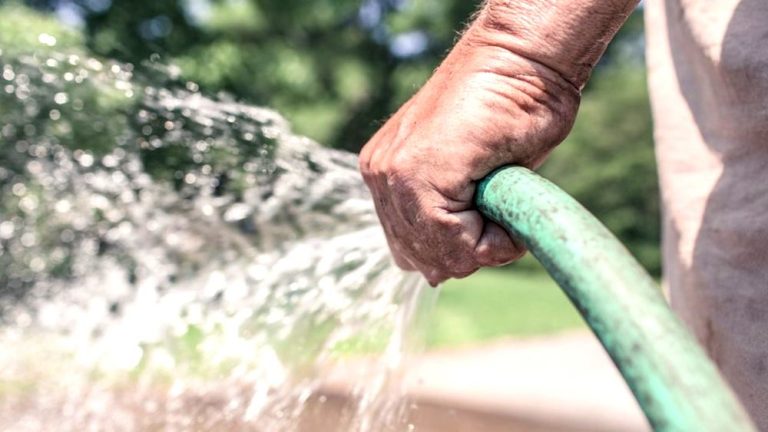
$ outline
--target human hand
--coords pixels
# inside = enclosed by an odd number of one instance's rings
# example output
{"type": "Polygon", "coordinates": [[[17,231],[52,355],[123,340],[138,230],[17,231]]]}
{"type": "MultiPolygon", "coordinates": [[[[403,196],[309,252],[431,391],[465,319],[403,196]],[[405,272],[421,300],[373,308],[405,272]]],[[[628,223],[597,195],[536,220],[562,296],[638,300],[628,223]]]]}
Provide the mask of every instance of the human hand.
{"type": "Polygon", "coordinates": [[[634,6],[635,0],[607,4],[598,0],[579,0],[554,4],[544,1],[497,1],[489,0],[475,21],[422,89],[398,111],[367,143],[360,154],[360,170],[371,191],[395,261],[403,269],[420,271],[433,286],[451,277],[465,277],[483,266],[498,266],[520,257],[524,251],[500,226],[483,218],[473,204],[476,182],[498,167],[509,164],[536,168],[554,147],[564,139],[573,125],[580,98],[580,90],[607,43],[634,6]]]}
{"type": "Polygon", "coordinates": [[[497,167],[508,164],[536,167],[570,130],[579,100],[578,90],[545,67],[496,47],[461,46],[454,50],[426,85],[389,120],[366,145],[360,155],[360,169],[373,195],[378,213],[397,264],[405,270],[419,270],[433,286],[450,277],[465,277],[481,267],[505,264],[521,256],[524,250],[499,225],[484,219],[474,206],[475,183],[497,167]]]}

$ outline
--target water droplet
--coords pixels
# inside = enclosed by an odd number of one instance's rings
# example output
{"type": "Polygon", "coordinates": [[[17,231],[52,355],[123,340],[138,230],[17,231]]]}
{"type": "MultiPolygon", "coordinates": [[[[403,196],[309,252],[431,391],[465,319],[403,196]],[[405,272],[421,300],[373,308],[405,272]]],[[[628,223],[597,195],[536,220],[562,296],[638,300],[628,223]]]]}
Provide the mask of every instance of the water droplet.
{"type": "Polygon", "coordinates": [[[92,166],[94,162],[94,158],[91,154],[83,151],[77,159],[80,165],[87,168],[92,166]]]}
{"type": "Polygon", "coordinates": [[[59,110],[54,109],[50,111],[49,114],[50,119],[56,121],[60,119],[61,118],[61,114],[59,110]]]}
{"type": "Polygon", "coordinates": [[[30,93],[28,88],[26,87],[17,87],[15,94],[18,99],[21,100],[25,100],[29,97],[30,93]]]}
{"type": "Polygon", "coordinates": [[[199,140],[201,141],[197,141],[195,145],[195,149],[201,152],[203,152],[207,151],[209,147],[209,143],[203,140],[199,140]]]}
{"type": "Polygon", "coordinates": [[[54,95],[54,102],[59,105],[62,105],[67,103],[69,99],[67,94],[63,92],[59,92],[54,95]]]}
{"type": "Polygon", "coordinates": [[[22,183],[17,183],[12,186],[11,190],[14,195],[18,197],[22,197],[26,194],[27,190],[26,186],[22,183]]]}
{"type": "Polygon", "coordinates": [[[32,213],[37,209],[38,205],[38,201],[36,197],[29,195],[23,197],[19,202],[19,208],[23,211],[27,213],[32,213]]]}
{"type": "Polygon", "coordinates": [[[12,221],[4,221],[0,223],[0,239],[7,240],[13,237],[14,232],[16,227],[12,221]]]}
{"type": "Polygon", "coordinates": [[[245,204],[241,203],[235,203],[224,213],[223,217],[225,221],[230,222],[234,222],[245,219],[251,210],[249,206],[245,204]]]}
{"type": "Polygon", "coordinates": [[[30,261],[30,269],[35,272],[39,272],[43,271],[45,267],[45,263],[43,259],[39,257],[33,257],[30,261]]]}
{"type": "Polygon", "coordinates": [[[6,65],[4,68],[3,73],[2,75],[5,80],[10,81],[14,79],[15,78],[15,74],[11,67],[6,65]]]}
{"type": "Polygon", "coordinates": [[[38,37],[38,40],[41,44],[52,47],[56,45],[57,41],[55,37],[49,34],[45,33],[41,33],[38,37]]]}
{"type": "Polygon", "coordinates": [[[54,209],[59,213],[66,213],[70,211],[72,207],[70,202],[67,200],[60,200],[55,204],[54,209]]]}
{"type": "Polygon", "coordinates": [[[66,229],[61,232],[61,233],[59,237],[62,242],[67,243],[74,241],[75,237],[75,233],[71,230],[70,229],[66,229]]]}
{"type": "MultiPolygon", "coordinates": [[[[23,140],[21,140],[16,143],[15,148],[18,153],[25,153],[28,151],[29,147],[29,143],[23,140]]],[[[20,185],[23,186],[23,184],[20,185]]]]}
{"type": "Polygon", "coordinates": [[[91,58],[89,58],[86,62],[86,67],[94,71],[101,71],[103,68],[103,64],[99,61],[95,59],[91,58]]]}
{"type": "Polygon", "coordinates": [[[105,167],[112,168],[113,168],[117,166],[119,161],[117,157],[113,155],[107,155],[102,158],[102,163],[105,167]]]}
{"type": "Polygon", "coordinates": [[[13,125],[9,123],[10,124],[4,125],[2,130],[3,134],[4,137],[9,138],[14,135],[16,135],[16,126],[13,125]]]}
{"type": "Polygon", "coordinates": [[[34,247],[37,242],[37,240],[35,234],[31,232],[26,232],[21,236],[20,240],[21,244],[25,247],[34,247]]]}

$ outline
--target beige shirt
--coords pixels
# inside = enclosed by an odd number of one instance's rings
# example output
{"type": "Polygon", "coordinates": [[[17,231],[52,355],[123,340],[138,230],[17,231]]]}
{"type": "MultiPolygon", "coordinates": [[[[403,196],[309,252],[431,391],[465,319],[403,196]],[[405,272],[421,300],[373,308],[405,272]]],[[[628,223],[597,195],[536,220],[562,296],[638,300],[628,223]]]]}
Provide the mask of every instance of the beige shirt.
{"type": "Polygon", "coordinates": [[[663,206],[664,238],[663,242],[665,283],[673,307],[691,328],[742,400],[761,430],[768,431],[768,0],[648,0],[646,4],[647,55],[663,206]]]}

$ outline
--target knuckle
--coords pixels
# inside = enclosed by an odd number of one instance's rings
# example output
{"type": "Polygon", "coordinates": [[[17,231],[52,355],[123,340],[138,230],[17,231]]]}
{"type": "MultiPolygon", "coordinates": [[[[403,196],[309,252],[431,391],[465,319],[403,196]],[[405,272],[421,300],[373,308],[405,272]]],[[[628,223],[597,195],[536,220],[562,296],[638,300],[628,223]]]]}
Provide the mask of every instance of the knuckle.
{"type": "Polygon", "coordinates": [[[408,179],[412,177],[419,177],[419,172],[428,168],[423,164],[418,163],[417,159],[412,152],[400,149],[391,155],[387,163],[387,174],[393,178],[402,179],[408,179]]]}
{"type": "Polygon", "coordinates": [[[460,232],[464,229],[460,221],[449,217],[439,217],[439,215],[434,215],[433,220],[434,225],[442,231],[447,234],[451,234],[460,232]]]}
{"type": "Polygon", "coordinates": [[[408,152],[401,149],[392,155],[390,165],[397,169],[402,169],[407,167],[412,164],[414,159],[412,154],[408,152]]]}
{"type": "Polygon", "coordinates": [[[364,158],[363,158],[361,153],[361,155],[358,159],[358,168],[361,173],[364,177],[368,176],[370,172],[370,159],[364,158]]]}
{"type": "Polygon", "coordinates": [[[387,181],[390,186],[395,186],[408,183],[411,178],[411,173],[405,166],[390,162],[382,169],[382,173],[387,179],[387,181]]]}
{"type": "Polygon", "coordinates": [[[375,144],[372,140],[365,144],[362,148],[359,154],[358,159],[358,165],[359,169],[364,175],[371,172],[372,166],[374,162],[373,156],[374,152],[375,144]]]}

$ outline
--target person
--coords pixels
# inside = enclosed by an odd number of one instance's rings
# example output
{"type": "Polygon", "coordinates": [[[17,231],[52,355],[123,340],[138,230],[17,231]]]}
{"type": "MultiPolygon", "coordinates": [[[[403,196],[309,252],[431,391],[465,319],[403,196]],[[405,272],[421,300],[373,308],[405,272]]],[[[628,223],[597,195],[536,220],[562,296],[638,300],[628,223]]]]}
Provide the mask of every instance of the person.
{"type": "MultiPolygon", "coordinates": [[[[664,281],[672,305],[718,365],[761,430],[768,430],[768,218],[768,48],[768,2],[761,0],[649,0],[645,2],[648,68],[662,198],[664,281]]],[[[486,0],[451,51],[422,88],[389,119],[361,150],[359,167],[371,192],[395,262],[404,269],[420,271],[433,286],[449,278],[467,276],[481,267],[501,265],[521,257],[525,248],[493,222],[484,219],[472,205],[476,182],[498,166],[514,164],[536,169],[569,132],[577,112],[581,91],[610,40],[637,6],[638,0],[486,0]]]]}

